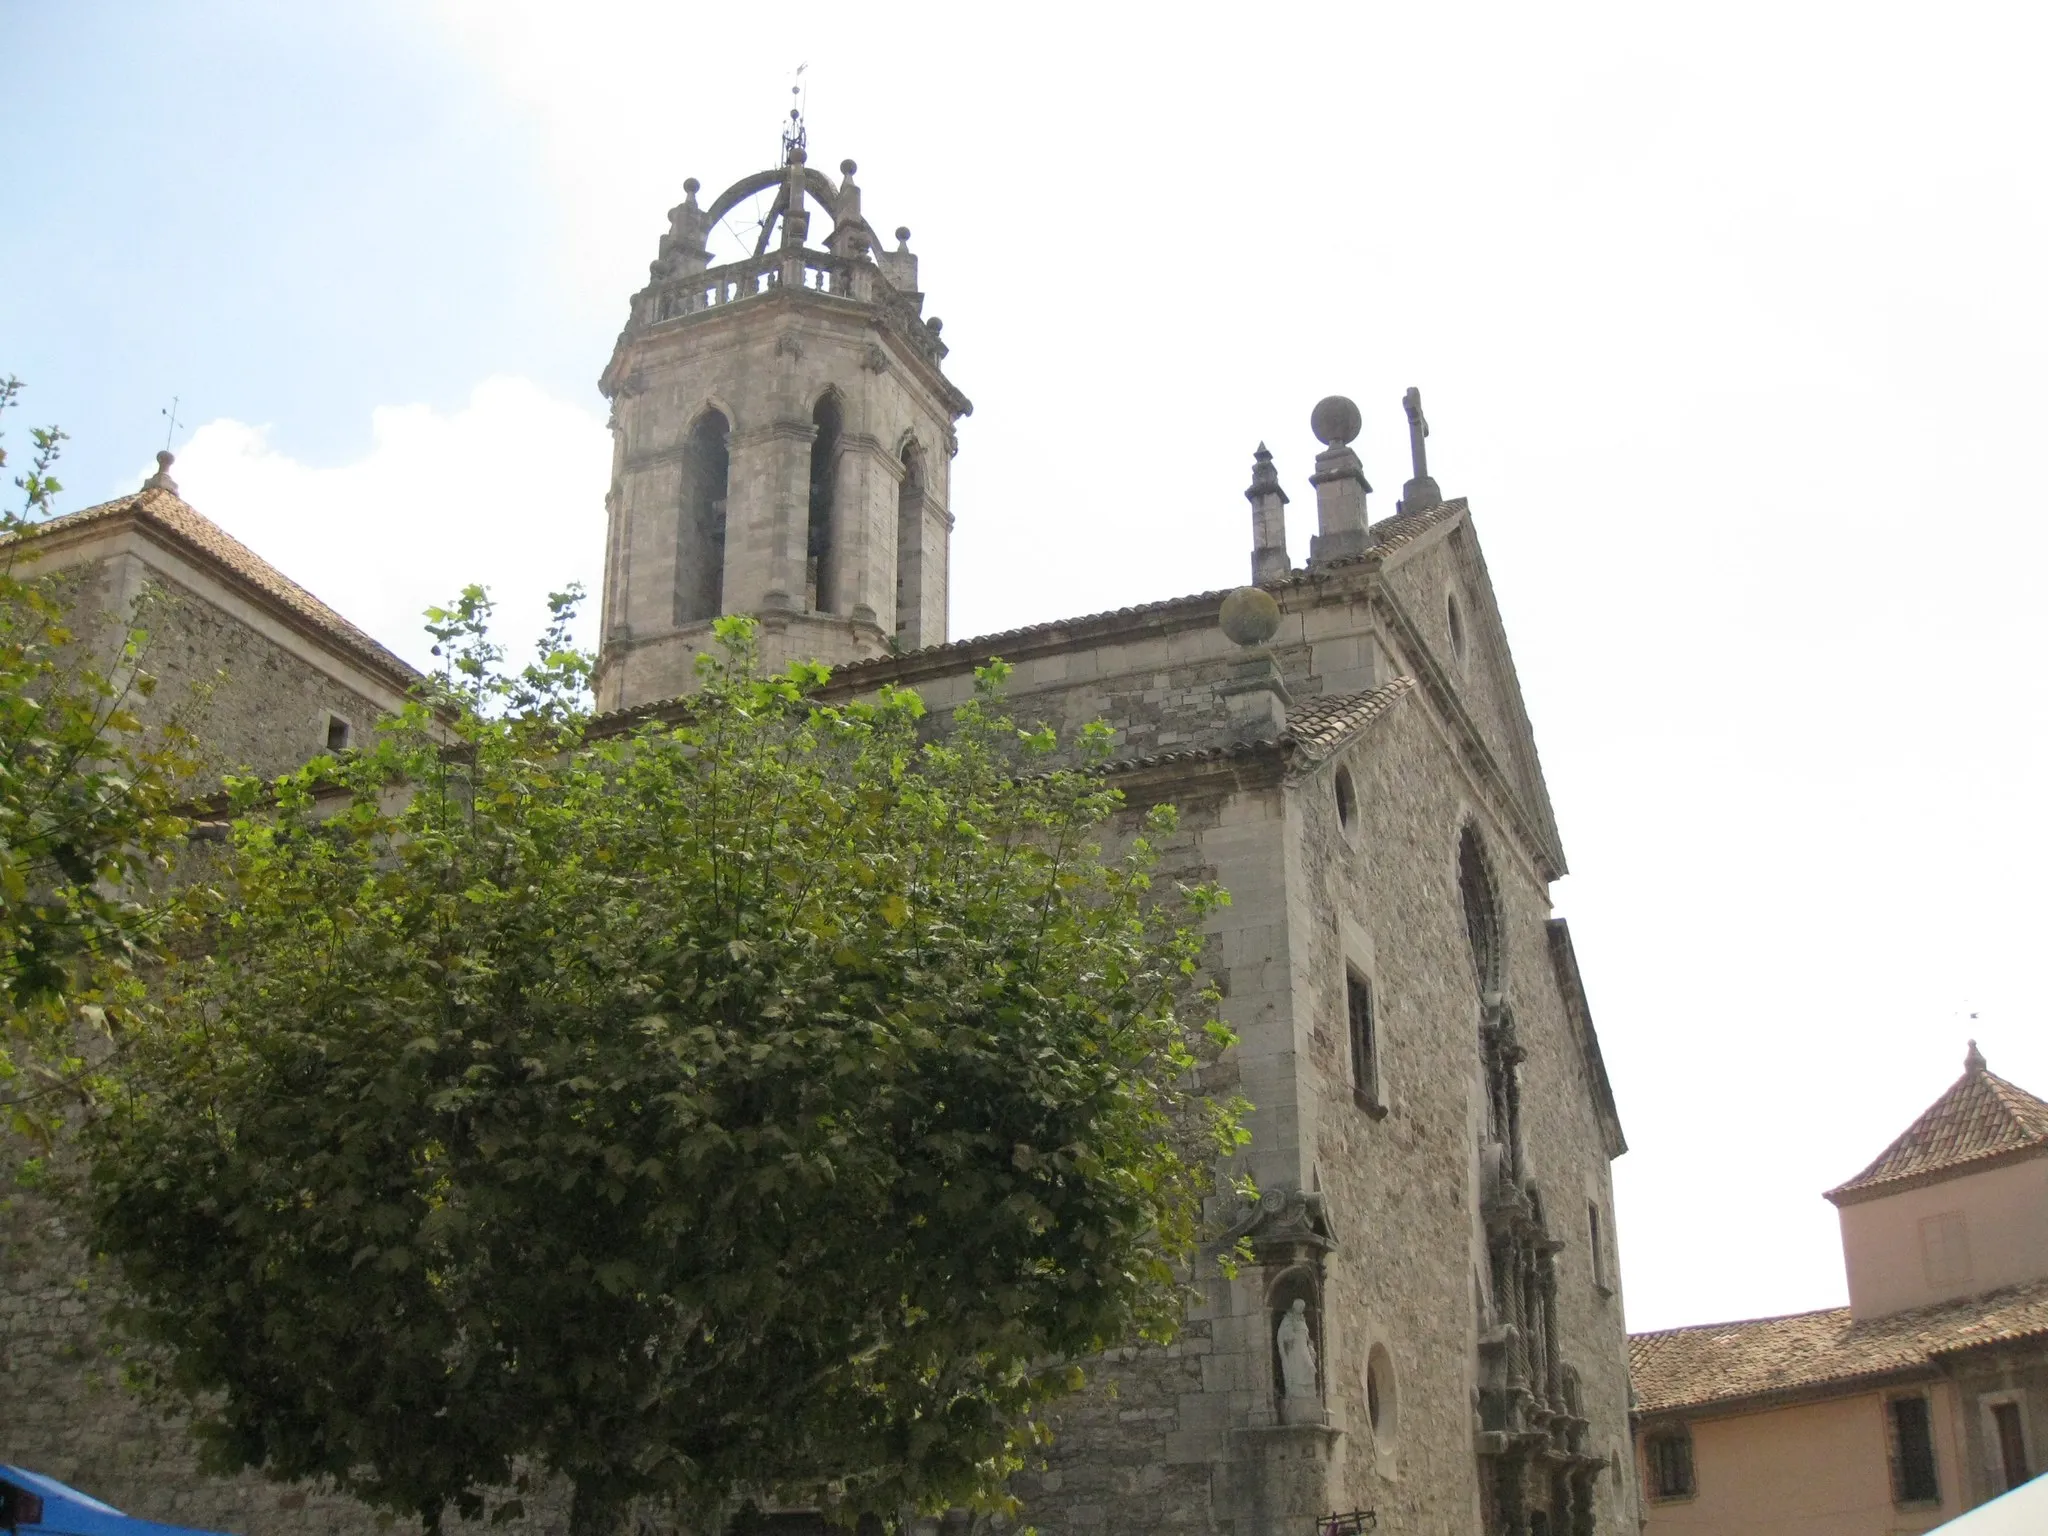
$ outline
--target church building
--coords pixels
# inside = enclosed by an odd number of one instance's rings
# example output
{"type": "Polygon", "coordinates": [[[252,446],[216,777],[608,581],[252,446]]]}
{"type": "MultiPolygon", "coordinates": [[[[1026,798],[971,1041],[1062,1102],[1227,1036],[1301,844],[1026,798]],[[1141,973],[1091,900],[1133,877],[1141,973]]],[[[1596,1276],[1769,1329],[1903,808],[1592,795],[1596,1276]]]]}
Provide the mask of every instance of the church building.
{"type": "MultiPolygon", "coordinates": [[[[920,1534],[1034,1527],[1046,1536],[1624,1535],[1639,1526],[1609,1162],[1626,1150],[1568,930],[1548,897],[1566,863],[1471,511],[1431,477],[1420,396],[1405,399],[1413,466],[1391,515],[1373,518],[1356,404],[1332,395],[1311,412],[1322,450],[1297,494],[1314,512],[1303,561],[1283,470],[1261,445],[1250,457],[1248,565],[1208,592],[958,641],[948,633],[948,562],[957,425],[969,412],[902,228],[891,247],[867,223],[852,161],[834,179],[809,166],[799,131],[773,166],[701,203],[691,180],[601,378],[614,433],[596,703],[629,718],[685,697],[719,614],[754,614],[766,662],[827,661],[834,695],[913,687],[940,727],[991,657],[1010,663],[1009,707],[1068,736],[1098,718],[1118,733],[1113,775],[1131,810],[1171,801],[1181,828],[1161,851],[1170,873],[1220,882],[1234,898],[1208,922],[1210,963],[1239,1042],[1212,1071],[1253,1106],[1242,1164],[1262,1194],[1249,1206],[1219,1194],[1196,1305],[1177,1343],[1086,1362],[1091,1386],[1061,1407],[1046,1458],[1014,1479],[1023,1519],[915,1521],[920,1534]],[[751,198],[768,200],[753,253],[714,261],[711,233],[751,198]],[[1212,1257],[1242,1238],[1254,1259],[1228,1276],[1212,1257]]],[[[164,631],[174,672],[227,675],[216,691],[225,760],[275,770],[367,728],[406,684],[405,665],[177,498],[168,468],[142,494],[45,524],[32,541],[115,590],[161,589],[182,615],[164,631]]],[[[69,1285],[81,1265],[55,1217],[27,1204],[6,1219],[0,1307],[11,1369],[0,1383],[0,1457],[69,1479],[137,1513],[263,1536],[370,1531],[369,1516],[330,1492],[197,1476],[174,1428],[154,1426],[111,1385],[93,1339],[95,1309],[69,1285]]],[[[787,1510],[776,1529],[819,1531],[815,1516],[787,1510]]]]}

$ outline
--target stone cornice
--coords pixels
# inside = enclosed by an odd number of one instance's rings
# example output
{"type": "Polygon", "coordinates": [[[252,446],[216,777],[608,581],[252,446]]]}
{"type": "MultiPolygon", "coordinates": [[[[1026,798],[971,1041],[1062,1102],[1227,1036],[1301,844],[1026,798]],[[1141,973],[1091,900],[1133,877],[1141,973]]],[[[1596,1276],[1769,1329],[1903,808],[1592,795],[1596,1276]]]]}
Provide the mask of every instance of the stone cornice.
{"type": "Polygon", "coordinates": [[[972,402],[946,375],[897,332],[880,306],[806,288],[779,287],[775,291],[691,312],[622,332],[598,383],[607,400],[618,394],[626,376],[628,357],[641,351],[663,348],[688,334],[715,333],[742,325],[755,326],[764,318],[801,314],[841,326],[855,322],[887,350],[890,360],[912,377],[955,419],[972,414],[972,402]]]}

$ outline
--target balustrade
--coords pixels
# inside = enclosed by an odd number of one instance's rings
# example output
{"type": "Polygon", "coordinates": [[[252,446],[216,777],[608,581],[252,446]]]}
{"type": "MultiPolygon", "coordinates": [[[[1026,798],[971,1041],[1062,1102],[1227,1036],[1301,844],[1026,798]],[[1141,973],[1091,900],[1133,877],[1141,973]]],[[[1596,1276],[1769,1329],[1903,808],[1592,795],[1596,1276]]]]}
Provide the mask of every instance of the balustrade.
{"type": "Polygon", "coordinates": [[[657,287],[646,298],[643,323],[657,323],[769,293],[784,285],[786,269],[794,271],[805,290],[867,302],[873,294],[872,274],[861,271],[863,263],[827,253],[804,251],[800,262],[786,267],[782,252],[770,253],[710,269],[657,287]]]}

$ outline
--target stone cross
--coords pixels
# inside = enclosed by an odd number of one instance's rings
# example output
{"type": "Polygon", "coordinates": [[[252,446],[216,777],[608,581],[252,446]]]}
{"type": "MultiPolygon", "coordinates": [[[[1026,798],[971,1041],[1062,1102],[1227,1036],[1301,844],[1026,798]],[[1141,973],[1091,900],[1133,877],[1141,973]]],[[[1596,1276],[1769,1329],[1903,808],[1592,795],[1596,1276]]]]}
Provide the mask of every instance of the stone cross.
{"type": "Polygon", "coordinates": [[[1404,406],[1409,422],[1413,475],[1418,480],[1427,477],[1425,441],[1429,434],[1428,423],[1423,414],[1419,388],[1410,386],[1404,397],[1404,406]]]}

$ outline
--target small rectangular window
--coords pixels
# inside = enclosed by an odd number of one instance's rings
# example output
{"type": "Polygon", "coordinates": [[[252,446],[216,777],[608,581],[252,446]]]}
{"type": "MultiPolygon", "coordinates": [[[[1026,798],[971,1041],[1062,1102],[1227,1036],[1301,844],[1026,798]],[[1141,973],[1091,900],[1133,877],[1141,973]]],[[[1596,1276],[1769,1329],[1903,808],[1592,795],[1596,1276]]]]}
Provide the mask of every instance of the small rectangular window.
{"type": "Polygon", "coordinates": [[[1902,1505],[1939,1503],[1940,1495],[1937,1481],[1929,1399],[1923,1395],[1895,1397],[1887,1403],[1890,1437],[1890,1456],[1894,1503],[1902,1505]]]}
{"type": "Polygon", "coordinates": [[[341,716],[329,714],[326,731],[326,751],[331,752],[339,752],[347,749],[351,743],[352,729],[350,723],[341,716]]]}
{"type": "Polygon", "coordinates": [[[1680,1428],[1653,1432],[1645,1438],[1645,1448],[1650,1498],[1657,1501],[1690,1498],[1696,1494],[1690,1431],[1680,1428]]]}
{"type": "Polygon", "coordinates": [[[1991,1414],[1998,1444],[1999,1458],[2005,1489],[2014,1489],[2029,1480],[2028,1459],[2020,1411],[2017,1403],[2008,1401],[1991,1405],[1991,1414]]]}
{"type": "Polygon", "coordinates": [[[1372,994],[1369,981],[1347,968],[1346,977],[1347,1012],[1354,1094],[1361,1107],[1377,1111],[1382,1105],[1379,1087],[1379,1068],[1372,994]]]}

